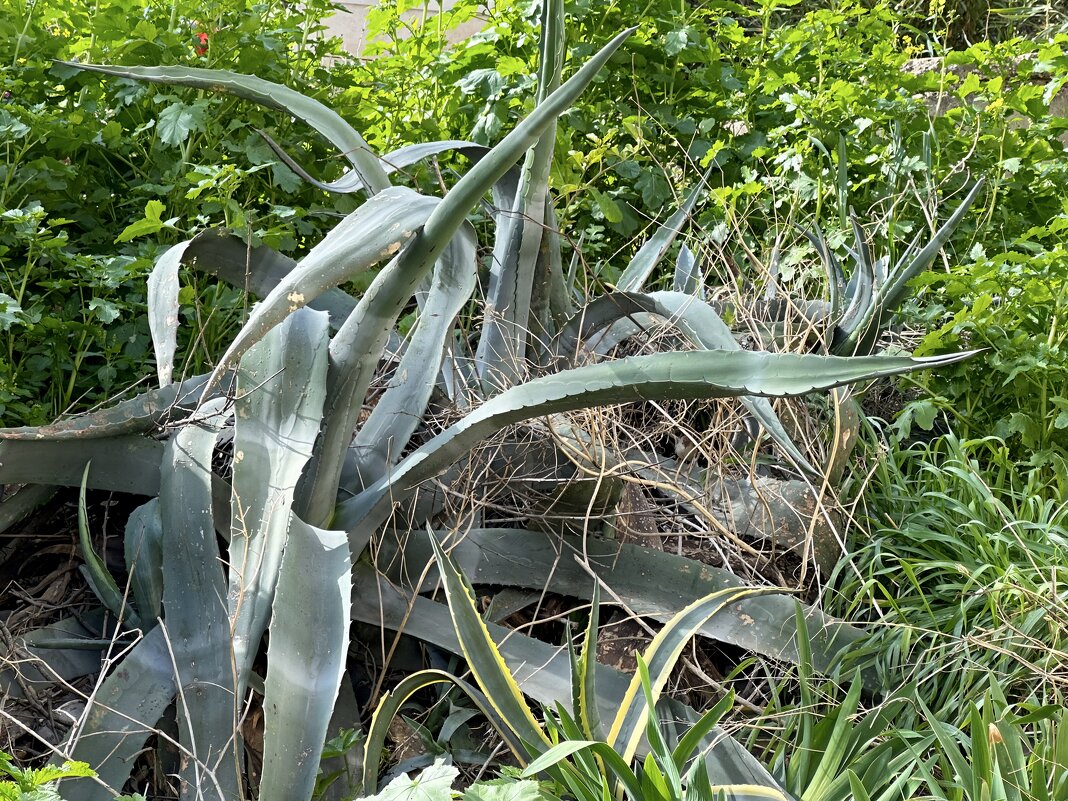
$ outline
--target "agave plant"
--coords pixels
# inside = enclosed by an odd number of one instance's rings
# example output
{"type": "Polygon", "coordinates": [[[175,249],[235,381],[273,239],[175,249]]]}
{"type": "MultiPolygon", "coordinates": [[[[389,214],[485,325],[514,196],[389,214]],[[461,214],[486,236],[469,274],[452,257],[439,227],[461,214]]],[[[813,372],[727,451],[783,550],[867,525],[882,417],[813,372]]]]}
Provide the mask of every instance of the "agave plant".
{"type": "MultiPolygon", "coordinates": [[[[176,707],[177,723],[167,736],[178,749],[181,797],[242,798],[246,781],[239,723],[251,705],[264,711],[263,771],[257,792],[262,801],[309,799],[339,692],[352,701],[344,681],[351,620],[386,626],[458,652],[447,606],[420,596],[419,566],[430,563],[438,529],[467,531],[453,553],[469,580],[589,598],[589,569],[635,612],[665,621],[707,594],[729,590],[737,601],[699,625],[699,633],[776,658],[797,658],[795,603],[782,594],[740,593],[738,577],[677,556],[614,541],[543,530],[483,527],[480,514],[444,508],[440,493],[416,491],[464,460],[522,458],[526,446],[505,440],[494,456],[471,456],[482,442],[521,422],[547,418],[565,442],[587,443],[589,434],[568,413],[600,405],[692,398],[739,398],[800,476],[819,472],[791,440],[767,398],[797,395],[952,362],[969,354],[940,357],[802,355],[743,350],[701,293],[696,268],[683,250],[673,291],[641,293],[701,194],[699,186],[626,267],[617,292],[577,304],[564,272],[547,185],[556,121],[630,34],[623,31],[569,78],[562,81],[562,2],[545,0],[537,103],[532,113],[491,150],[456,141],[418,145],[378,158],[341,116],[297,92],[250,76],[181,67],[72,66],[116,76],[229,93],[297,116],[336,146],[353,168],[324,190],[366,193],[367,199],[298,263],[222,231],[208,231],[165,252],[149,278],[149,313],[160,387],[109,409],[38,428],[0,431],[0,482],[103,488],[151,498],[130,516],[124,540],[128,586],[120,587],[101,560],[86,554],[90,581],[124,633],[137,636],[120,659],[109,662],[63,753],[93,766],[99,778],[64,783],[65,798],[95,801],[122,789],[135,759],[169,707],[176,707]],[[262,298],[210,374],[175,381],[179,272],[183,267],[212,273],[262,298]],[[474,164],[441,199],[389,184],[390,171],[449,149],[462,149],[474,164]],[[604,343],[621,339],[638,312],[672,322],[689,349],[613,358],[604,343]],[[455,323],[478,283],[476,232],[467,217],[491,194],[495,232],[483,316],[460,335],[455,323]],[[363,420],[374,375],[388,366],[393,377],[363,420]],[[357,299],[338,287],[380,265],[366,292],[357,299]],[[419,318],[405,341],[396,334],[397,319],[414,299],[419,318]],[[268,632],[265,677],[254,670],[268,632]],[[215,459],[223,445],[231,455],[227,475],[215,459]],[[442,408],[454,422],[434,427],[442,408]]],[[[499,651],[521,690],[545,705],[561,701],[557,650],[530,638],[510,637],[499,651]]],[[[69,650],[69,623],[63,622],[27,640],[38,656],[63,680],[101,671],[100,651],[69,650]]],[[[816,669],[825,670],[862,632],[806,607],[816,669]]],[[[723,782],[782,789],[745,750],[728,739],[716,753],[723,782]]],[[[619,708],[625,681],[597,683],[596,705],[619,708]]],[[[563,485],[575,476],[550,470],[549,479],[563,485]]],[[[476,483],[467,491],[476,500],[489,489],[476,483]]]]}

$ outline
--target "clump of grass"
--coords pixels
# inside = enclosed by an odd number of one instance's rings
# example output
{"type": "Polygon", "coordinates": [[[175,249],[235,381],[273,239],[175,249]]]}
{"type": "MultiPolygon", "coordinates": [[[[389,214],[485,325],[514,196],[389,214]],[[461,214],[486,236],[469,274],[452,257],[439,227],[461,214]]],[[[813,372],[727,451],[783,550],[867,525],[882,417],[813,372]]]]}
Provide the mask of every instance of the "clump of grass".
{"type": "Polygon", "coordinates": [[[874,624],[874,636],[860,659],[874,666],[889,686],[914,681],[922,698],[942,720],[955,720],[968,702],[978,703],[994,680],[1003,687],[1010,701],[1032,697],[1047,703],[1062,703],[1068,684],[1063,668],[1068,652],[1068,504],[1057,500],[1056,488],[1034,471],[1025,471],[1011,460],[1003,443],[993,437],[962,441],[949,433],[928,443],[882,447],[866,495],[868,529],[854,532],[851,556],[838,566],[830,612],[874,624]]]}

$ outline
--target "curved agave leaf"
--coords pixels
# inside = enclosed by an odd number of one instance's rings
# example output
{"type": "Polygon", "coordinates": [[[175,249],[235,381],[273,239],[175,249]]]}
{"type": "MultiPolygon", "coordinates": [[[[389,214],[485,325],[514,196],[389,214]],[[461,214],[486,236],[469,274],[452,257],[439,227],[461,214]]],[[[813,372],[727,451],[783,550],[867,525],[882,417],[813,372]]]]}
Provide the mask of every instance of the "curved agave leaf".
{"type": "Polygon", "coordinates": [[[254,310],[213,371],[205,387],[205,393],[214,388],[234,362],[287,316],[323,293],[398,252],[405,243],[412,238],[439,202],[402,187],[393,187],[374,196],[341,222],[299,262],[296,268],[284,277],[254,310]]]}
{"type": "Polygon", "coordinates": [[[239,364],[234,415],[232,495],[231,499],[228,604],[232,628],[238,697],[243,697],[246,682],[267,623],[282,560],[296,485],[310,456],[319,430],[325,394],[328,338],[326,313],[302,309],[289,317],[247,352],[239,364]]]}
{"type": "Polygon", "coordinates": [[[139,436],[119,436],[106,439],[65,440],[61,441],[0,439],[0,483],[23,484],[46,484],[75,487],[80,486],[85,465],[91,461],[95,467],[87,482],[88,487],[148,496],[157,495],[160,484],[160,464],[163,452],[162,443],[139,436]]]}
{"type": "MultiPolygon", "coordinates": [[[[505,174],[525,151],[535,144],[547,128],[565,111],[570,107],[611,56],[636,28],[630,28],[617,35],[592,57],[568,80],[541,103],[460,179],[430,216],[424,230],[427,252],[435,258],[472,208],[477,204],[485,192],[505,174]]],[[[412,259],[416,258],[418,251],[413,249],[412,259]]]]}
{"type": "Polygon", "coordinates": [[[310,801],[328,727],[348,653],[352,575],[347,538],[344,532],[318,530],[293,517],[279,572],[271,622],[264,699],[265,728],[262,778],[258,796],[263,801],[310,801]]]}
{"type": "MultiPolygon", "coordinates": [[[[297,267],[298,262],[264,245],[252,248],[241,239],[224,229],[207,229],[192,239],[183,257],[183,265],[217,276],[236,288],[248,291],[259,297],[266,297],[290,273],[297,267]]],[[[355,307],[357,301],[342,289],[334,288],[325,291],[307,304],[309,308],[329,313],[331,327],[336,331],[355,307]]]]}
{"type": "Polygon", "coordinates": [[[389,188],[389,182],[379,161],[361,135],[338,114],[323,104],[292,89],[257,77],[228,71],[179,66],[169,67],[115,66],[59,61],[67,66],[110,75],[168,85],[184,86],[213,92],[230,94],[301,119],[334,145],[349,162],[371,192],[377,193],[389,188]]]}
{"type": "MultiPolygon", "coordinates": [[[[147,392],[103,410],[80,415],[43,426],[0,429],[0,441],[7,440],[42,441],[83,440],[118,437],[125,435],[146,433],[186,418],[194,411],[208,379],[205,374],[147,392]]],[[[211,393],[209,399],[229,391],[229,381],[222,380],[218,393],[211,393]]]]}
{"type": "Polygon", "coordinates": [[[800,229],[816,250],[826,271],[829,298],[830,316],[832,320],[839,318],[843,296],[849,301],[849,309],[863,296],[857,294],[855,282],[860,274],[859,269],[852,277],[847,288],[845,281],[844,273],[836,256],[826,240],[818,224],[814,222],[812,230],[800,229]]]}
{"type": "MultiPolygon", "coordinates": [[[[463,140],[442,140],[430,142],[409,144],[379,157],[386,174],[391,175],[424,159],[447,152],[455,152],[465,156],[472,161],[476,161],[491,151],[487,146],[463,140]]],[[[310,184],[322,190],[339,194],[351,194],[361,191],[366,187],[358,172],[352,171],[331,182],[325,183],[314,178],[302,167],[276,142],[266,132],[256,129],[276,155],[295,173],[310,184]]],[[[501,188],[505,193],[510,186],[511,192],[507,197],[514,197],[518,176],[514,176],[501,188]]]]}
{"type": "MultiPolygon", "coordinates": [[[[476,365],[484,387],[505,387],[516,383],[524,370],[533,288],[543,237],[543,227],[549,195],[548,178],[555,145],[556,120],[552,117],[537,142],[527,153],[511,213],[499,219],[491,264],[482,331],[476,351],[476,365]]],[[[545,3],[542,16],[537,103],[542,104],[560,85],[564,49],[563,32],[563,4],[561,0],[545,3]]]]}
{"type": "Polygon", "coordinates": [[[160,493],[160,513],[163,526],[163,606],[166,616],[165,629],[177,676],[179,740],[186,754],[179,775],[183,799],[209,798],[227,801],[238,796],[240,777],[235,727],[238,719],[232,659],[230,624],[226,606],[226,581],[221,568],[211,509],[211,460],[223,404],[221,400],[208,404],[206,425],[185,425],[166,446],[160,493]]]}
{"type": "Polygon", "coordinates": [[[455,319],[474,291],[477,278],[477,263],[473,237],[465,236],[455,239],[454,244],[436,263],[430,289],[405,352],[398,365],[391,385],[380,398],[353,441],[341,480],[342,487],[358,491],[384,477],[389,467],[397,462],[423,417],[453,333],[455,319]]]}
{"type": "Polygon", "coordinates": [[[22,521],[38,508],[48,502],[56,493],[57,487],[47,484],[31,484],[20,489],[13,495],[0,502],[0,535],[22,521]]]}
{"type": "Polygon", "coordinates": [[[137,628],[141,625],[137,613],[128,606],[122,592],[108,570],[104,562],[93,549],[90,537],[86,499],[86,485],[91,465],[87,463],[84,470],[80,490],[78,508],[78,521],[79,543],[85,563],[82,567],[85,578],[96,595],[107,609],[118,619],[127,623],[130,627],[137,628]]]}
{"type": "MultiPolygon", "coordinates": [[[[718,591],[695,601],[672,618],[654,638],[643,655],[649,667],[650,692],[653,699],[658,699],[687,643],[701,626],[728,606],[747,598],[755,598],[783,591],[771,588],[733,588],[718,591]]],[[[607,743],[615,748],[628,763],[635,757],[651,710],[643,692],[640,674],[634,674],[608,733],[607,743]]]]}
{"type": "Polygon", "coordinates": [[[708,398],[747,395],[778,396],[797,395],[867,379],[949,364],[971,356],[973,352],[934,357],[841,357],[741,351],[698,351],[637,356],[577,368],[531,381],[496,396],[401,461],[389,479],[338,505],[336,526],[351,532],[354,549],[387,516],[392,500],[402,498],[422,482],[436,475],[482,440],[510,424],[537,417],[594,406],[644,400],[708,398]]]}
{"type": "Polygon", "coordinates": [[[642,246],[632,259],[616,283],[617,289],[621,291],[640,291],[650,275],[666,254],[672,243],[687,221],[706,187],[708,178],[713,168],[709,167],[692,189],[681,206],[642,246]]]}
{"type": "MultiPolygon", "coordinates": [[[[328,520],[336,503],[342,472],[350,443],[376,366],[398,317],[423,279],[423,271],[415,269],[401,257],[390,262],[376,277],[353,312],[330,343],[330,357],[323,429],[318,446],[305,473],[298,496],[297,514],[306,520],[321,522],[328,520]]],[[[442,258],[458,269],[477,270],[475,234],[472,225],[467,222],[445,246],[442,258]]]]}
{"type": "Polygon", "coordinates": [[[62,795],[68,801],[112,801],[122,789],[130,775],[134,762],[164,711],[174,698],[176,690],[171,654],[163,627],[155,626],[127,653],[109,676],[101,682],[81,719],[72,731],[69,746],[70,759],[87,763],[92,766],[100,783],[89,780],[67,780],[61,783],[62,795]]]}
{"type": "MultiPolygon", "coordinates": [[[[358,574],[357,584],[362,590],[353,596],[353,619],[401,631],[457,654],[462,653],[452,626],[451,613],[445,605],[418,596],[410,597],[376,575],[373,570],[366,568],[358,574]]],[[[524,692],[545,706],[567,705],[570,685],[568,656],[563,650],[499,626],[488,625],[489,636],[495,641],[511,675],[524,692]]],[[[702,743],[710,774],[727,784],[746,784],[781,790],[776,781],[750,753],[723,730],[716,728],[711,738],[702,743]]],[[[629,677],[607,666],[596,664],[597,703],[603,720],[613,717],[626,690],[629,677]]],[[[697,718],[697,714],[680,704],[665,703],[665,711],[680,719],[697,718]]]]}
{"type": "Polygon", "coordinates": [[[133,510],[127,522],[123,537],[125,561],[136,606],[141,618],[154,621],[161,616],[163,589],[162,561],[163,557],[163,534],[158,499],[154,498],[133,510]]]}
{"type": "Polygon", "coordinates": [[[154,348],[160,387],[165,387],[171,383],[177,339],[179,304],[179,288],[178,271],[189,242],[183,242],[169,248],[156,262],[147,279],[147,302],[150,333],[154,348]]]}
{"type": "MultiPolygon", "coordinates": [[[[742,588],[742,581],[732,573],[677,555],[614,541],[592,538],[560,537],[516,529],[470,529],[451,552],[474,583],[548,591],[592,601],[589,573],[578,559],[588,560],[588,566],[633,613],[666,622],[696,599],[722,590],[742,588]]],[[[799,662],[796,603],[789,595],[774,595],[743,600],[700,626],[700,635],[772,658],[795,663],[799,662]]],[[[864,631],[827,616],[815,607],[801,606],[807,642],[812,642],[811,663],[816,670],[828,673],[844,653],[866,637],[864,631]]],[[[389,573],[397,580],[402,575],[417,575],[433,558],[427,532],[405,532],[402,557],[389,573]]],[[[390,559],[392,544],[386,539],[379,560],[382,565],[390,559]]],[[[436,578],[431,573],[421,590],[431,589],[436,578]]],[[[878,687],[874,677],[866,677],[872,690],[878,687]]]]}

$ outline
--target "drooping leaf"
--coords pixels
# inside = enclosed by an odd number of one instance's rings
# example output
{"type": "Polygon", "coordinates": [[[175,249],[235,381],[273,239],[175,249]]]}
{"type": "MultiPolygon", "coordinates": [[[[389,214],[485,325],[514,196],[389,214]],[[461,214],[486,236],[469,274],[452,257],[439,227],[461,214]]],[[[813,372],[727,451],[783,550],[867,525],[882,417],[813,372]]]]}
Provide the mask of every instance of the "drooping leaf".
{"type": "Polygon", "coordinates": [[[154,498],[133,510],[127,522],[123,540],[126,566],[138,613],[144,620],[155,621],[161,616],[163,589],[162,561],[163,557],[163,534],[158,499],[154,498]]]}
{"type": "MultiPolygon", "coordinates": [[[[389,184],[382,166],[360,134],[333,110],[319,102],[287,87],[253,76],[226,71],[180,66],[168,67],[112,66],[60,61],[65,66],[116,76],[169,85],[185,86],[213,92],[227,93],[285,113],[303,120],[336,147],[349,162],[371,192],[375,193],[385,190],[389,184]]],[[[183,141],[185,137],[177,137],[177,142],[183,141]]]]}
{"type": "Polygon", "coordinates": [[[416,233],[439,202],[406,188],[394,187],[377,194],[348,216],[306,255],[291,272],[285,275],[253,311],[249,319],[221,357],[206,385],[205,393],[214,388],[227,370],[254,344],[283,319],[321,294],[380,262],[395,256],[416,233]]]}
{"type": "Polygon", "coordinates": [[[85,576],[94,592],[107,609],[119,619],[124,621],[130,626],[136,628],[140,626],[140,620],[136,612],[128,607],[122,592],[102,560],[93,549],[90,537],[86,499],[86,487],[91,464],[87,463],[84,470],[80,490],[78,506],[78,521],[79,543],[85,564],[85,576]]]}
{"type": "Polygon", "coordinates": [[[699,351],[638,356],[576,368],[531,381],[494,397],[402,460],[388,479],[337,506],[336,526],[349,531],[355,544],[365,541],[388,513],[392,501],[404,497],[421,482],[438,474],[477,444],[506,425],[541,416],[604,404],[618,404],[638,400],[728,397],[743,395],[781,396],[796,395],[876,377],[941,366],[969,357],[973,352],[934,357],[874,357],[854,358],[741,351],[699,351]]]}

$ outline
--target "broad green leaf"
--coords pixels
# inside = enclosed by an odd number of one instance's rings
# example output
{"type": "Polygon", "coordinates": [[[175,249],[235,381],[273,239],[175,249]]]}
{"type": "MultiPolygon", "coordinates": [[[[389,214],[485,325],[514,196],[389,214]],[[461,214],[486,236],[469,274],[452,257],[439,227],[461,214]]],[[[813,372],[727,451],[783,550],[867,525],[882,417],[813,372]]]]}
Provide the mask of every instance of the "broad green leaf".
{"type": "Polygon", "coordinates": [[[183,242],[168,249],[156,262],[147,279],[147,301],[149,326],[155,352],[157,371],[161,388],[171,384],[174,358],[176,349],[179,307],[179,288],[178,271],[190,242],[183,242]]]}
{"type": "Polygon", "coordinates": [[[239,364],[236,387],[230,527],[228,607],[231,620],[238,695],[243,698],[245,685],[266,626],[278,578],[296,486],[318,435],[325,395],[328,337],[326,313],[302,309],[289,317],[247,352],[239,364]]]}
{"type": "Polygon", "coordinates": [[[201,104],[187,104],[180,101],[175,101],[162,110],[158,116],[156,129],[160,138],[164,143],[174,146],[182,146],[192,133],[202,130],[204,126],[205,112],[201,104]]]}
{"type": "Polygon", "coordinates": [[[351,562],[345,532],[318,530],[293,517],[279,572],[270,627],[267,673],[264,694],[265,727],[262,776],[259,795],[260,801],[311,801],[322,750],[348,652],[352,583],[351,562]]]}
{"type": "Polygon", "coordinates": [[[389,783],[380,793],[370,797],[365,801],[452,801],[451,785],[459,775],[459,770],[439,760],[425,769],[415,778],[402,774],[389,783]]]}
{"type": "Polygon", "coordinates": [[[94,467],[88,479],[87,487],[148,496],[158,495],[160,483],[160,462],[164,447],[160,442],[142,437],[129,435],[106,439],[48,441],[44,440],[0,439],[0,484],[48,484],[73,487],[80,486],[85,465],[91,461],[94,467]]]}
{"type": "Polygon", "coordinates": [[[477,782],[464,790],[461,801],[553,801],[553,797],[544,791],[538,781],[509,779],[505,779],[477,782]]]}
{"type": "Polygon", "coordinates": [[[350,163],[371,191],[376,193],[384,190],[390,185],[384,171],[362,136],[338,114],[323,104],[289,88],[252,76],[233,72],[180,66],[170,67],[110,66],[61,61],[57,62],[73,68],[168,85],[186,86],[203,90],[230,94],[282,112],[303,120],[336,147],[350,163]]]}

